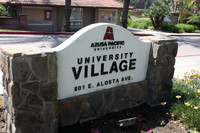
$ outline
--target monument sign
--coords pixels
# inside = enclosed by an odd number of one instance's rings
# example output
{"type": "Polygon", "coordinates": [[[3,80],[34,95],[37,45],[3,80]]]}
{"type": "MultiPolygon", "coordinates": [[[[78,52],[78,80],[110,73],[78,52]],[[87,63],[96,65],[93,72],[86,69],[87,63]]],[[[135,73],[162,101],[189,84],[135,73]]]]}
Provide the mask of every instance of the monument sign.
{"type": "Polygon", "coordinates": [[[58,63],[58,99],[62,99],[88,93],[123,85],[127,84],[141,81],[145,80],[148,62],[149,54],[150,43],[146,43],[142,42],[135,37],[127,30],[117,25],[107,24],[93,24],[81,30],[74,35],[59,46],[54,49],[56,51],[58,63]]]}

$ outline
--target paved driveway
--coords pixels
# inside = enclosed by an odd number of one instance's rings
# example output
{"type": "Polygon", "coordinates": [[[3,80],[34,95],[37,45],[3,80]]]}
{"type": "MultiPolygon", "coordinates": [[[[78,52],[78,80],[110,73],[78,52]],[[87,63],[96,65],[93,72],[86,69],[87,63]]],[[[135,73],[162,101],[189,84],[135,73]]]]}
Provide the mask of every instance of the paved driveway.
{"type": "Polygon", "coordinates": [[[43,47],[46,46],[44,47],[50,48],[55,47],[63,42],[71,36],[69,35],[0,35],[0,45],[21,45],[19,44],[35,45],[43,47]]]}
{"type": "Polygon", "coordinates": [[[178,47],[178,52],[177,56],[182,56],[195,55],[199,55],[200,57],[200,37],[171,37],[174,38],[178,39],[179,49],[178,47]]]}

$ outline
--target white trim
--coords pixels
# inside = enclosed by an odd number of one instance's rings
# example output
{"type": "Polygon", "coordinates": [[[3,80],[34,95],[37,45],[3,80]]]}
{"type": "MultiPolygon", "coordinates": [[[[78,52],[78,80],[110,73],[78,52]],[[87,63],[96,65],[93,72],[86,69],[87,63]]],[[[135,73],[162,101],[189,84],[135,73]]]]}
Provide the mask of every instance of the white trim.
{"type": "Polygon", "coordinates": [[[26,8],[31,9],[31,8],[40,9],[54,9],[51,7],[41,7],[29,6],[22,6],[22,8],[26,8]]]}

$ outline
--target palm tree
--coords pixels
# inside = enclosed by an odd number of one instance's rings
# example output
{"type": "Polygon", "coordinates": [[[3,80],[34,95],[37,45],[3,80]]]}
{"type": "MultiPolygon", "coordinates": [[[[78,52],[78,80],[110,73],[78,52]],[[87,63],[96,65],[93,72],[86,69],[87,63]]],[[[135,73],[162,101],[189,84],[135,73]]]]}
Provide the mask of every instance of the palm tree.
{"type": "Polygon", "coordinates": [[[122,26],[125,28],[127,28],[128,20],[128,12],[129,8],[130,0],[124,0],[123,12],[122,19],[122,26]]]}
{"type": "Polygon", "coordinates": [[[63,31],[69,32],[70,30],[70,23],[71,9],[71,0],[65,0],[65,13],[64,24],[63,31]]]}

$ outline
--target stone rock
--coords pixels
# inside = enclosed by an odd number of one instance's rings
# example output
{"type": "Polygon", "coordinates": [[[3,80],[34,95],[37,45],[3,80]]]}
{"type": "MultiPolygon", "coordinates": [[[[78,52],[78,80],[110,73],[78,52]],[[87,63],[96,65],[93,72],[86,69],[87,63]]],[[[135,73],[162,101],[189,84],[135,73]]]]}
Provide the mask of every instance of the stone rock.
{"type": "Polygon", "coordinates": [[[173,67],[175,64],[175,58],[173,56],[169,55],[166,56],[168,63],[167,67],[168,66],[169,67],[173,67]]]}
{"type": "Polygon", "coordinates": [[[161,64],[158,64],[164,66],[168,66],[169,64],[168,58],[165,56],[163,56],[163,58],[162,56],[160,60],[161,64]]]}
{"type": "Polygon", "coordinates": [[[13,76],[13,80],[16,82],[26,82],[30,76],[32,71],[31,70],[29,66],[29,64],[26,58],[27,57],[21,56],[20,57],[14,58],[12,62],[12,68],[13,76]]]}
{"type": "Polygon", "coordinates": [[[147,102],[147,103],[152,106],[154,106],[154,105],[157,101],[157,94],[156,89],[157,91],[157,86],[155,86],[151,85],[150,87],[149,85],[147,89],[148,91],[147,95],[148,93],[147,102]]]}
{"type": "Polygon", "coordinates": [[[82,110],[81,114],[80,115],[80,119],[85,118],[93,117],[94,115],[93,109],[92,109],[91,105],[87,102],[86,102],[83,107],[82,110]]]}
{"type": "Polygon", "coordinates": [[[120,103],[124,97],[124,93],[125,91],[124,90],[125,86],[122,86],[114,88],[112,90],[112,98],[113,102],[112,100],[113,106],[112,107],[112,111],[117,112],[121,109],[121,105],[120,107],[121,104],[120,103]]]}
{"type": "Polygon", "coordinates": [[[84,106],[87,101],[87,98],[84,96],[79,96],[75,97],[69,98],[62,100],[60,100],[59,103],[59,111],[61,127],[74,124],[78,122],[79,118],[84,106]]]}
{"type": "Polygon", "coordinates": [[[177,48],[178,44],[179,43],[170,43],[168,44],[167,45],[167,52],[174,57],[176,56],[178,47],[177,48]]]}
{"type": "Polygon", "coordinates": [[[12,99],[12,103],[14,107],[17,107],[21,102],[20,92],[20,88],[18,83],[13,83],[12,81],[9,85],[9,89],[8,93],[10,98],[12,99]]]}
{"type": "Polygon", "coordinates": [[[37,55],[35,55],[31,57],[31,65],[32,69],[37,77],[40,79],[43,79],[44,80],[48,78],[48,60],[47,56],[37,55]]]}
{"type": "Polygon", "coordinates": [[[131,101],[130,100],[127,94],[124,94],[123,98],[122,98],[118,104],[119,104],[118,107],[118,111],[120,111],[128,108],[130,104],[131,101]]]}
{"type": "Polygon", "coordinates": [[[52,53],[52,54],[47,56],[49,56],[49,64],[48,77],[48,81],[56,81],[57,79],[57,62],[56,53],[52,53]]]}
{"type": "Polygon", "coordinates": [[[20,95],[21,99],[26,99],[24,98],[28,95],[29,91],[26,89],[21,88],[20,95]]]}
{"type": "Polygon", "coordinates": [[[21,128],[19,133],[57,133],[58,132],[58,128],[57,127],[53,127],[52,123],[50,122],[46,123],[41,123],[34,125],[31,127],[29,127],[21,128]]]}
{"type": "Polygon", "coordinates": [[[58,116],[58,102],[53,102],[55,103],[45,103],[44,108],[42,112],[42,114],[41,121],[44,122],[48,122],[52,121],[52,120],[57,118],[58,116]]]}
{"type": "Polygon", "coordinates": [[[152,80],[153,82],[152,83],[153,85],[157,85],[161,83],[162,83],[164,71],[162,70],[165,69],[161,66],[159,66],[155,68],[154,75],[152,80]]]}
{"type": "Polygon", "coordinates": [[[172,82],[171,84],[169,80],[169,83],[166,83],[158,87],[157,92],[158,96],[158,100],[163,101],[161,102],[165,101],[168,101],[169,100],[172,88],[172,82]]]}
{"type": "Polygon", "coordinates": [[[154,43],[152,47],[153,47],[153,58],[162,57],[166,52],[165,46],[163,45],[154,43]]]}
{"type": "Polygon", "coordinates": [[[157,54],[158,52],[157,57],[161,57],[164,56],[167,51],[166,49],[166,45],[163,45],[163,43],[159,44],[156,45],[159,45],[160,45],[160,46],[157,52],[157,54]]]}
{"type": "Polygon", "coordinates": [[[6,119],[5,123],[6,121],[6,128],[7,132],[10,132],[11,128],[12,119],[11,118],[11,114],[7,112],[6,119]]]}
{"type": "Polygon", "coordinates": [[[47,84],[40,88],[39,93],[39,94],[42,98],[42,100],[43,98],[45,102],[53,102],[57,100],[58,93],[57,92],[57,82],[51,82],[47,84]]]}
{"type": "Polygon", "coordinates": [[[38,79],[37,78],[33,73],[30,78],[30,81],[40,80],[38,79]]]}
{"type": "Polygon", "coordinates": [[[129,98],[130,99],[136,102],[139,102],[144,101],[144,100],[146,96],[146,92],[145,88],[143,88],[139,85],[141,84],[136,83],[138,84],[134,84],[128,85],[126,86],[125,91],[129,98]]]}
{"type": "Polygon", "coordinates": [[[106,113],[111,111],[112,109],[113,100],[112,99],[112,93],[110,89],[106,90],[104,90],[99,92],[95,92],[88,95],[88,100],[93,109],[95,113],[100,114],[106,114],[106,113]]]}
{"type": "Polygon", "coordinates": [[[41,113],[43,107],[43,103],[41,99],[36,95],[31,93],[29,93],[26,97],[23,102],[20,106],[20,109],[28,110],[37,112],[41,113]]]}
{"type": "Polygon", "coordinates": [[[176,45],[174,47],[173,54],[172,54],[175,58],[176,56],[178,52],[177,53],[178,49],[178,43],[173,44],[176,45]]]}
{"type": "Polygon", "coordinates": [[[39,89],[39,82],[37,81],[33,81],[35,82],[27,82],[23,84],[22,83],[22,88],[25,88],[35,94],[37,94],[39,89]]]}
{"type": "Polygon", "coordinates": [[[9,104],[8,98],[8,94],[6,90],[4,90],[3,93],[3,106],[6,110],[9,104]]]}
{"type": "Polygon", "coordinates": [[[18,129],[19,126],[19,128],[22,127],[20,128],[25,127],[31,127],[36,124],[39,123],[40,119],[40,114],[37,112],[26,110],[16,110],[15,114],[16,114],[14,121],[15,125],[18,129]]]}

